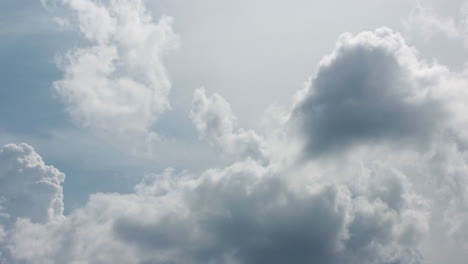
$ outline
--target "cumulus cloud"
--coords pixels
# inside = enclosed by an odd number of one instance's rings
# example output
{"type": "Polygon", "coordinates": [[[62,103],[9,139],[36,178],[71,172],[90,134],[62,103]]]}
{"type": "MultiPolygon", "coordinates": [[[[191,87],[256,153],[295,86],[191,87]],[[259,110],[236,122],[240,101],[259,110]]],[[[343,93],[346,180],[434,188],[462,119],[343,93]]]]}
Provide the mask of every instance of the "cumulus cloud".
{"type": "Polygon", "coordinates": [[[18,218],[27,218],[34,222],[43,223],[62,215],[64,206],[62,201],[63,197],[61,184],[64,180],[64,174],[53,167],[45,164],[40,156],[36,153],[32,147],[26,144],[14,145],[16,144],[9,144],[0,149],[0,223],[7,224],[13,223],[18,218]]]}
{"type": "Polygon", "coordinates": [[[236,127],[234,115],[228,103],[219,95],[207,96],[203,88],[195,91],[191,114],[192,121],[202,137],[214,146],[237,155],[240,161],[224,168],[211,168],[199,173],[168,169],[159,174],[148,174],[129,194],[107,193],[93,193],[85,205],[64,216],[60,184],[64,175],[49,166],[27,145],[7,145],[0,154],[6,173],[8,180],[3,191],[2,215],[8,216],[0,228],[0,247],[8,263],[128,263],[287,263],[356,264],[377,263],[404,264],[435,263],[436,258],[430,254],[449,245],[455,253],[439,259],[461,263],[465,260],[468,222],[466,211],[468,185],[466,137],[462,129],[468,127],[468,121],[464,114],[466,93],[462,89],[466,83],[465,75],[452,73],[446,67],[422,62],[414,49],[407,46],[400,34],[384,28],[354,36],[347,34],[341,36],[334,51],[322,60],[309,86],[298,94],[285,130],[299,129],[299,134],[287,134],[286,142],[305,141],[306,162],[286,162],[264,155],[262,145],[274,144],[252,133],[236,127]],[[16,211],[11,205],[23,190],[28,190],[23,208],[35,208],[39,210],[16,211]],[[328,159],[311,158],[326,154],[328,159]],[[46,182],[55,188],[42,188],[46,182]],[[401,148],[395,148],[393,144],[406,144],[401,148]],[[420,149],[421,142],[428,146],[420,149]]]}
{"type": "MultiPolygon", "coordinates": [[[[198,176],[185,173],[177,174],[170,170],[161,175],[149,175],[135,189],[135,193],[126,195],[112,194],[96,194],[91,197],[86,206],[75,211],[64,219],[44,224],[33,223],[26,219],[18,220],[14,229],[10,231],[7,247],[15,260],[31,263],[60,263],[64,261],[74,263],[211,263],[283,263],[287,261],[305,263],[314,261],[324,263],[421,263],[414,241],[406,239],[407,214],[422,214],[418,209],[412,208],[404,196],[412,190],[406,189],[394,194],[395,199],[404,199],[400,207],[394,209],[378,191],[368,186],[354,192],[348,184],[334,184],[316,183],[295,187],[288,182],[285,172],[274,171],[251,160],[220,169],[211,169],[198,176]],[[33,245],[44,245],[40,250],[33,245]]],[[[376,177],[387,177],[377,172],[376,177]]]]}
{"type": "MultiPolygon", "coordinates": [[[[426,228],[431,239],[423,239],[427,249],[425,253],[431,255],[430,251],[443,247],[453,251],[442,258],[431,256],[432,264],[447,258],[456,263],[467,256],[463,254],[468,240],[466,229],[467,217],[465,213],[468,174],[466,172],[466,130],[468,122],[466,115],[466,85],[468,81],[466,71],[458,72],[451,71],[445,66],[435,63],[428,63],[420,59],[416,50],[406,44],[401,35],[383,27],[373,32],[364,32],[354,36],[347,34],[340,37],[334,51],[320,62],[318,69],[308,88],[300,93],[291,115],[290,122],[299,129],[301,141],[305,144],[302,150],[306,158],[329,156],[335,162],[334,155],[346,153],[359,159],[366,165],[370,159],[360,155],[383,158],[382,163],[397,168],[411,180],[418,188],[418,193],[427,199],[432,214],[430,224],[426,228]]],[[[373,178],[369,177],[363,184],[375,186],[374,191],[379,190],[380,198],[393,208],[398,208],[401,201],[395,194],[400,192],[405,180],[389,180],[375,184],[373,178]]]]}
{"type": "Polygon", "coordinates": [[[416,51],[407,45],[401,35],[387,28],[382,28],[372,32],[364,32],[357,35],[343,34],[339,39],[335,50],[321,61],[316,74],[308,91],[294,110],[293,119],[297,119],[305,138],[305,150],[312,155],[318,155],[347,147],[356,143],[391,140],[401,140],[407,143],[426,144],[428,139],[436,131],[444,116],[443,106],[435,96],[432,88],[436,85],[439,73],[444,70],[442,67],[427,65],[418,60],[416,51]]]}
{"type": "Polygon", "coordinates": [[[263,139],[252,130],[246,130],[242,128],[237,128],[236,123],[236,118],[232,112],[230,105],[224,98],[216,93],[208,97],[204,88],[199,88],[194,92],[190,117],[198,132],[200,137],[216,148],[226,153],[232,154],[238,157],[249,157],[265,161],[266,159],[263,139]]]}
{"type": "Polygon", "coordinates": [[[0,149],[0,263],[12,263],[5,260],[9,255],[9,251],[6,251],[3,244],[8,238],[8,231],[11,230],[15,223],[19,219],[27,219],[32,223],[42,224],[61,217],[64,209],[62,188],[61,184],[64,180],[64,174],[53,167],[45,164],[41,157],[36,153],[32,147],[26,144],[14,145],[16,144],[9,144],[0,149]]]}
{"type": "Polygon", "coordinates": [[[170,109],[168,96],[171,85],[164,65],[162,60],[166,50],[177,45],[177,38],[172,29],[172,18],[164,16],[156,24],[140,0],[118,0],[102,1],[80,0],[62,0],[61,3],[71,9],[76,16],[77,26],[89,45],[69,51],[60,64],[64,74],[62,79],[55,82],[54,86],[59,96],[66,104],[67,110],[75,122],[80,126],[90,128],[105,136],[114,136],[126,139],[130,136],[134,138],[143,138],[147,141],[155,137],[151,127],[161,113],[170,109]]]}

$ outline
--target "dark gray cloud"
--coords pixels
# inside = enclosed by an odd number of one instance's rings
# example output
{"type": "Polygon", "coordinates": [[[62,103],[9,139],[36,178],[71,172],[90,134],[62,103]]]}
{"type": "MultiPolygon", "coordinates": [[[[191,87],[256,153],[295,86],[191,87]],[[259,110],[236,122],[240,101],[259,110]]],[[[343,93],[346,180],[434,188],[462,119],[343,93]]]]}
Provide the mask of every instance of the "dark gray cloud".
{"type": "Polygon", "coordinates": [[[427,86],[431,85],[430,76],[424,72],[424,65],[418,62],[414,51],[408,47],[401,36],[388,29],[383,28],[372,32],[365,32],[355,36],[343,35],[332,54],[325,58],[319,66],[318,70],[305,97],[296,107],[294,117],[299,120],[301,128],[305,138],[306,152],[312,155],[317,155],[344,148],[356,143],[369,142],[385,140],[401,140],[405,143],[416,144],[426,143],[428,138],[433,134],[443,116],[442,106],[436,99],[432,98],[427,86]]]}
{"type": "MultiPolygon", "coordinates": [[[[400,235],[397,231],[403,221],[402,213],[408,208],[393,208],[385,202],[384,192],[372,190],[370,185],[360,192],[352,193],[347,186],[319,184],[310,187],[316,190],[294,190],[282,176],[272,174],[255,164],[243,163],[220,171],[209,171],[200,177],[194,186],[168,192],[180,192],[185,213],[169,213],[148,225],[148,219],[126,217],[116,221],[113,230],[118,237],[146,251],[158,252],[159,256],[166,256],[172,252],[177,252],[168,263],[243,263],[247,264],[264,263],[423,263],[415,260],[407,261],[408,254],[419,255],[414,247],[416,243],[401,245],[397,242],[400,235]],[[385,255],[392,252],[393,256],[385,255]]],[[[392,199],[401,199],[406,207],[406,201],[403,196],[408,190],[402,187],[402,191],[394,193],[392,199]]],[[[402,180],[390,174],[374,175],[379,179],[402,180]]],[[[142,188],[158,184],[159,180],[142,188]]],[[[154,259],[152,263],[159,263],[160,259],[154,259]]],[[[178,186],[188,184],[179,182],[178,186]]]]}
{"type": "Polygon", "coordinates": [[[284,189],[284,183],[276,177],[260,179],[249,172],[240,171],[232,175],[222,175],[223,179],[213,182],[210,178],[204,179],[195,189],[184,192],[189,211],[189,217],[185,218],[180,215],[170,215],[159,222],[146,227],[139,219],[117,221],[114,230],[119,237],[133,244],[156,251],[176,250],[181,254],[175,257],[174,262],[201,263],[213,262],[220,263],[229,263],[227,257],[242,263],[283,263],[289,261],[297,263],[305,263],[315,261],[322,263],[334,263],[335,256],[345,225],[346,204],[340,204],[338,190],[332,187],[328,187],[313,195],[301,197],[284,189]],[[252,191],[246,191],[250,186],[252,191]]]}

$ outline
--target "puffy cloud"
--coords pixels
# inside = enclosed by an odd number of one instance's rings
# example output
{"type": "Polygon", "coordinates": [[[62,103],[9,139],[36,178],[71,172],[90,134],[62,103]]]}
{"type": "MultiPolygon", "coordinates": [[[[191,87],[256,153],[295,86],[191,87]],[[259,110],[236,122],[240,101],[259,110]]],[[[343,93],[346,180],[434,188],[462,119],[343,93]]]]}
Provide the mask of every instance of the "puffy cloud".
{"type": "MultiPolygon", "coordinates": [[[[308,89],[300,92],[289,121],[300,130],[300,138],[305,144],[303,151],[306,158],[312,157],[321,162],[337,162],[336,155],[344,157],[353,156],[368,165],[370,156],[406,175],[413,185],[417,186],[417,192],[428,201],[423,203],[417,196],[407,197],[415,207],[426,208],[431,220],[424,225],[405,224],[404,233],[409,236],[400,239],[411,241],[423,240],[426,254],[430,264],[448,260],[459,264],[466,256],[467,231],[466,199],[468,174],[466,170],[466,130],[468,122],[466,116],[466,85],[468,81],[466,71],[455,72],[442,65],[435,63],[429,64],[419,59],[417,51],[407,45],[401,35],[388,29],[379,29],[373,32],[364,32],[354,36],[347,34],[341,36],[334,51],[322,60],[308,89]],[[452,252],[441,257],[432,255],[442,247],[452,252]],[[429,231],[426,238],[420,237],[424,230],[429,231]]],[[[382,182],[369,177],[362,184],[371,187],[370,198],[377,192],[380,199],[393,208],[398,208],[402,201],[399,194],[408,181],[391,177],[382,182]]],[[[423,214],[410,213],[405,215],[417,223],[423,214]]]]}
{"type": "Polygon", "coordinates": [[[236,118],[232,112],[230,105],[225,99],[216,93],[208,97],[204,88],[200,88],[195,90],[193,97],[192,108],[190,113],[190,117],[198,132],[200,137],[205,140],[211,145],[227,153],[235,155],[239,157],[249,157],[261,160],[266,161],[265,145],[261,137],[257,135],[254,131],[236,127],[236,118]]]}
{"type": "MultiPolygon", "coordinates": [[[[417,242],[403,239],[408,213],[421,214],[417,209],[411,208],[404,197],[411,190],[405,189],[394,195],[404,200],[400,208],[394,209],[375,193],[369,197],[371,188],[365,187],[356,192],[347,184],[323,184],[318,182],[297,187],[290,184],[286,172],[275,171],[252,160],[248,160],[222,169],[211,169],[198,176],[186,173],[174,174],[170,169],[161,175],[149,175],[135,189],[135,193],[126,195],[112,194],[94,194],[85,206],[63,219],[43,224],[32,223],[26,219],[18,220],[15,227],[11,232],[7,247],[15,259],[29,263],[129,263],[250,263],[283,263],[287,261],[302,263],[317,261],[324,263],[421,263],[416,250],[417,242]]],[[[377,172],[376,177],[387,177],[377,172]]]]}
{"type": "MultiPolygon", "coordinates": [[[[306,152],[320,157],[302,162],[283,162],[276,157],[263,163],[263,144],[273,144],[235,126],[235,118],[227,102],[220,95],[207,96],[203,88],[195,91],[191,118],[201,136],[213,145],[239,156],[242,160],[225,168],[211,168],[199,174],[169,169],[160,174],[148,174],[130,194],[98,193],[91,195],[87,204],[62,217],[60,210],[39,220],[31,211],[21,214],[9,209],[1,211],[14,216],[6,227],[0,228],[0,246],[9,263],[283,263],[386,263],[415,264],[438,259],[430,254],[447,245],[455,249],[457,259],[451,263],[464,263],[466,241],[467,151],[463,129],[468,123],[464,113],[464,75],[453,74],[440,65],[428,65],[418,60],[415,50],[407,46],[400,35],[386,28],[353,36],[346,34],[341,37],[334,52],[320,63],[317,73],[310,86],[298,94],[287,126],[297,126],[300,130],[300,140],[304,139],[306,152]],[[426,148],[398,148],[381,142],[428,144],[426,148]],[[322,158],[319,154],[343,153],[322,158]],[[348,152],[351,146],[359,146],[348,152]]],[[[30,148],[10,145],[21,158],[26,151],[29,160],[42,161],[30,148]]],[[[56,177],[56,198],[40,204],[47,210],[53,207],[51,201],[61,201],[60,176],[56,177]]],[[[28,183],[44,178],[41,172],[25,174],[28,183]]],[[[43,197],[40,186],[32,185],[31,196],[43,197]]],[[[2,190],[7,199],[15,195],[2,190]]],[[[288,142],[296,141],[295,135],[289,135],[288,142]]],[[[49,167],[42,165],[57,175],[63,175],[49,167]]],[[[11,158],[14,165],[23,159],[11,158]]]]}
{"type": "Polygon", "coordinates": [[[294,110],[293,119],[297,120],[305,138],[306,152],[310,155],[318,155],[343,149],[357,143],[393,140],[416,144],[427,143],[428,138],[437,132],[438,126],[443,120],[444,110],[442,103],[434,94],[433,88],[437,83],[440,73],[445,71],[443,67],[427,65],[419,61],[415,50],[407,45],[401,35],[386,28],[381,28],[373,32],[364,32],[357,35],[343,34],[339,39],[335,50],[321,61],[316,74],[308,91],[294,110]]]}
{"type": "MultiPolygon", "coordinates": [[[[149,175],[136,187],[134,194],[93,194],[85,206],[75,210],[69,216],[62,216],[63,204],[60,184],[63,180],[63,174],[53,167],[45,165],[40,156],[28,145],[6,145],[1,152],[4,201],[2,211],[10,216],[8,228],[2,233],[0,245],[9,263],[177,263],[181,262],[192,263],[282,263],[286,261],[307,262],[320,260],[321,263],[396,263],[421,263],[416,250],[417,239],[404,239],[408,233],[408,223],[419,226],[425,222],[425,213],[412,206],[406,195],[413,193],[403,174],[396,175],[385,168],[378,170],[372,168],[359,176],[366,183],[369,172],[376,184],[351,184],[344,181],[334,183],[317,181],[298,186],[289,180],[289,172],[268,167],[249,159],[222,169],[210,169],[200,175],[184,172],[177,174],[169,169],[160,175],[149,175]],[[381,180],[398,192],[390,192],[379,184],[381,180]],[[418,215],[417,222],[406,215],[418,215]]],[[[308,171],[323,174],[323,170],[308,171]]],[[[413,231],[420,235],[424,229],[413,231]]]]}
{"type": "MultiPolygon", "coordinates": [[[[0,263],[11,263],[11,261],[7,261],[10,252],[4,248],[4,244],[9,238],[8,233],[12,228],[17,220],[25,218],[30,222],[40,224],[46,223],[52,220],[61,218],[64,209],[62,188],[61,184],[64,180],[64,174],[53,167],[45,164],[40,156],[36,153],[32,147],[26,144],[15,145],[15,144],[4,145],[0,150],[0,263]]],[[[40,251],[43,244],[38,244],[36,248],[40,251]]]]}
{"type": "Polygon", "coordinates": [[[171,29],[172,18],[164,16],[155,24],[152,17],[145,9],[143,3],[139,0],[118,0],[102,1],[80,0],[63,0],[62,3],[76,13],[79,30],[88,42],[90,46],[75,49],[68,52],[60,65],[64,73],[63,79],[53,83],[59,96],[67,103],[66,107],[73,120],[81,126],[93,129],[102,135],[111,136],[128,140],[129,136],[150,140],[156,136],[151,130],[151,126],[159,115],[170,108],[168,96],[171,85],[164,65],[162,60],[166,50],[177,44],[177,38],[171,29]]]}
{"type": "Polygon", "coordinates": [[[14,145],[16,144],[9,144],[0,149],[0,223],[7,224],[13,223],[18,218],[27,218],[34,222],[43,223],[62,215],[64,206],[62,201],[63,197],[61,184],[64,180],[64,174],[53,167],[45,164],[40,156],[36,153],[32,147],[26,144],[14,145]]]}

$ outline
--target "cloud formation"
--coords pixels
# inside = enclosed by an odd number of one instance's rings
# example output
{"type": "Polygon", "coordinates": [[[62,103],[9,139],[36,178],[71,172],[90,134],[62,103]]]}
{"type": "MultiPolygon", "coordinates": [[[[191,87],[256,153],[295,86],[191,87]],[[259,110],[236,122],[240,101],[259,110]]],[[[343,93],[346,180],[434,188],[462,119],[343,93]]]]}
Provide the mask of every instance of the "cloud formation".
{"type": "Polygon", "coordinates": [[[74,49],[68,52],[60,66],[64,74],[63,79],[55,82],[54,86],[58,94],[66,104],[67,110],[75,122],[82,127],[88,127],[103,135],[127,139],[133,137],[149,139],[155,136],[151,130],[151,126],[161,113],[171,108],[168,98],[171,85],[164,65],[162,61],[166,50],[177,45],[177,38],[172,29],[172,18],[164,16],[156,24],[140,0],[118,0],[102,1],[80,0],[64,0],[60,2],[71,9],[77,17],[77,25],[89,46],[74,49]]]}
{"type": "MultiPolygon", "coordinates": [[[[62,187],[63,173],[44,163],[29,145],[6,145],[0,152],[1,209],[0,246],[4,263],[218,263],[233,264],[274,263],[369,264],[374,263],[403,264],[434,263],[437,258],[429,255],[437,248],[450,247],[453,251],[441,260],[453,259],[452,263],[464,263],[468,238],[468,216],[465,212],[468,203],[467,136],[463,131],[468,125],[465,115],[467,92],[462,92],[467,80],[465,75],[452,73],[445,67],[420,61],[415,50],[407,45],[401,35],[385,28],[370,32],[364,32],[357,35],[345,34],[340,37],[335,50],[321,61],[308,89],[299,94],[283,130],[299,129],[299,134],[285,134],[286,143],[299,141],[304,142],[305,162],[283,162],[281,153],[264,153],[264,145],[273,144],[253,131],[236,128],[236,119],[227,101],[217,94],[207,96],[204,89],[195,90],[190,116],[200,136],[215,147],[237,156],[239,161],[224,168],[211,168],[199,173],[167,169],[161,174],[148,174],[129,194],[99,193],[91,195],[85,205],[63,216],[62,187]],[[406,147],[395,148],[398,143],[406,147]]],[[[104,14],[109,11],[96,3],[82,0],[66,2],[76,8],[89,10],[83,14],[84,35],[97,44],[80,55],[71,55],[84,60],[94,56],[96,65],[102,61],[92,54],[105,54],[117,36],[113,28],[117,20],[107,19],[104,14]],[[102,19],[100,23],[113,30],[104,30],[87,24],[99,23],[88,17],[102,19]]],[[[111,10],[124,3],[137,3],[133,1],[110,1],[111,10]]],[[[106,129],[115,124],[113,119],[103,118],[106,129]]],[[[107,82],[112,71],[104,71],[107,82]]],[[[97,68],[91,68],[92,76],[97,68]]]]}
{"type": "Polygon", "coordinates": [[[234,155],[237,157],[252,157],[250,158],[266,161],[265,146],[262,138],[253,131],[236,127],[236,119],[228,102],[223,97],[216,93],[208,97],[204,88],[198,88],[194,92],[190,117],[200,137],[205,140],[214,147],[226,153],[234,155]]]}
{"type": "Polygon", "coordinates": [[[460,39],[465,43],[465,48],[468,47],[468,1],[460,1],[458,12],[453,15],[448,15],[440,14],[434,9],[429,6],[422,5],[420,2],[418,6],[411,11],[407,18],[403,19],[402,22],[403,26],[412,34],[421,35],[425,41],[433,40],[436,36],[444,36],[449,39],[460,39]]]}
{"type": "Polygon", "coordinates": [[[393,182],[388,189],[395,185],[400,191],[389,194],[379,184],[359,187],[346,184],[329,184],[317,182],[298,187],[290,183],[285,172],[274,171],[253,161],[246,161],[221,169],[211,169],[198,176],[185,173],[176,174],[170,170],[161,175],[150,175],[135,187],[135,193],[126,195],[112,194],[94,194],[85,206],[65,218],[43,224],[33,223],[28,219],[19,219],[13,229],[9,231],[6,245],[14,260],[30,263],[130,263],[283,263],[287,261],[302,263],[317,261],[325,263],[422,263],[416,250],[417,238],[424,229],[419,228],[426,219],[423,211],[412,207],[407,195],[412,193],[404,179],[384,168],[375,172],[374,181],[393,182]],[[415,223],[413,215],[420,216],[415,223]],[[44,245],[39,249],[32,245],[44,245]]]}
{"type": "Polygon", "coordinates": [[[302,100],[296,107],[293,119],[297,119],[305,138],[306,152],[311,155],[318,155],[336,150],[340,150],[354,144],[373,141],[402,140],[406,143],[426,144],[429,137],[437,131],[438,124],[442,121],[444,110],[442,105],[431,90],[435,84],[440,70],[435,66],[426,65],[418,60],[416,51],[407,45],[401,35],[387,28],[381,28],[373,32],[364,32],[357,35],[343,34],[339,39],[334,51],[320,62],[317,72],[308,91],[302,100]]]}
{"type": "Polygon", "coordinates": [[[27,218],[36,223],[44,223],[52,219],[62,215],[64,206],[62,201],[63,197],[61,184],[64,180],[64,174],[53,167],[45,164],[40,156],[36,153],[32,147],[26,144],[14,145],[16,144],[9,144],[0,149],[0,213],[1,219],[0,223],[8,224],[13,223],[18,218],[27,218]]]}
{"type": "Polygon", "coordinates": [[[444,35],[449,38],[457,38],[462,34],[456,20],[452,17],[443,17],[436,13],[433,9],[425,7],[418,5],[418,7],[412,10],[407,18],[402,21],[407,30],[415,33],[420,34],[427,40],[431,39],[433,37],[437,34],[440,33],[444,35]]]}
{"type": "Polygon", "coordinates": [[[32,223],[43,224],[61,217],[64,209],[63,198],[62,185],[65,175],[53,167],[45,164],[40,156],[36,153],[32,147],[26,144],[15,145],[15,144],[4,145],[0,150],[0,263],[12,263],[11,260],[7,261],[10,251],[4,246],[4,241],[10,238],[8,232],[12,229],[18,219],[27,219],[32,223]]]}

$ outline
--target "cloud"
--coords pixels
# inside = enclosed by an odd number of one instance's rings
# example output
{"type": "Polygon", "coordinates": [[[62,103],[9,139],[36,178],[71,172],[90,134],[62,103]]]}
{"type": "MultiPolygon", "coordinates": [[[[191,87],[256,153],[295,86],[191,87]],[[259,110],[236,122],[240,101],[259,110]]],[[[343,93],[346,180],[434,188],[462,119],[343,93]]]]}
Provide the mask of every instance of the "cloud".
{"type": "Polygon", "coordinates": [[[32,147],[26,144],[15,145],[15,144],[4,145],[0,150],[0,263],[12,263],[6,261],[10,253],[5,249],[3,244],[8,238],[8,231],[12,229],[17,220],[25,218],[32,223],[43,224],[55,219],[61,218],[64,209],[62,188],[61,184],[64,180],[64,174],[53,167],[45,164],[40,156],[36,153],[32,147]]]}
{"type": "Polygon", "coordinates": [[[418,59],[416,51],[407,46],[400,35],[385,28],[352,36],[348,34],[341,36],[333,53],[323,59],[309,87],[298,93],[284,130],[299,128],[300,134],[285,134],[286,143],[304,140],[307,155],[329,154],[328,159],[306,158],[306,162],[282,162],[283,153],[270,153],[274,158],[264,156],[263,145],[276,144],[235,126],[236,119],[228,103],[216,93],[208,97],[203,89],[196,89],[190,116],[201,137],[215,147],[238,156],[239,161],[224,168],[210,168],[200,173],[167,169],[159,174],[148,174],[129,194],[99,193],[92,194],[85,205],[64,216],[60,184],[64,175],[48,165],[27,145],[6,145],[0,154],[0,175],[7,175],[3,201],[12,201],[2,204],[2,216],[8,216],[0,225],[0,249],[6,263],[243,263],[291,263],[352,264],[380,263],[418,264],[437,259],[426,257],[446,246],[456,252],[442,256],[442,261],[456,255],[456,263],[465,263],[468,219],[466,213],[468,185],[466,136],[463,132],[468,124],[466,117],[466,75],[449,72],[447,68],[436,64],[429,65],[418,59]],[[26,189],[24,205],[14,200],[26,189]],[[428,143],[425,148],[414,147],[421,143],[428,143]],[[17,211],[18,207],[39,209],[17,211]]]}
{"type": "Polygon", "coordinates": [[[193,97],[191,112],[190,117],[198,132],[200,137],[216,148],[226,153],[232,154],[238,157],[249,157],[261,160],[266,161],[265,146],[262,138],[255,133],[254,131],[236,127],[236,118],[232,112],[230,105],[224,98],[216,93],[208,97],[204,88],[200,88],[195,90],[193,97]]]}
{"type": "Polygon", "coordinates": [[[412,33],[421,34],[426,41],[432,38],[437,34],[442,34],[449,38],[458,38],[462,33],[456,20],[452,17],[443,17],[436,13],[435,10],[418,5],[418,7],[414,8],[410,13],[408,17],[402,21],[404,27],[412,33]]]}
{"type": "MultiPolygon", "coordinates": [[[[19,219],[9,234],[10,239],[6,245],[14,260],[30,263],[130,263],[283,263],[287,261],[302,263],[317,261],[325,263],[421,263],[416,250],[417,242],[404,238],[408,233],[408,213],[422,215],[418,222],[410,221],[414,226],[423,225],[425,218],[421,212],[411,207],[405,196],[411,189],[403,188],[401,192],[394,193],[395,198],[403,201],[400,207],[392,208],[378,191],[366,186],[355,192],[348,184],[323,184],[318,182],[296,187],[289,182],[285,174],[250,160],[221,169],[210,169],[200,175],[184,173],[176,174],[171,169],[160,175],[148,175],[135,189],[135,193],[126,195],[112,194],[96,194],[91,196],[86,206],[75,211],[66,218],[44,224],[34,223],[27,219],[19,219]]],[[[395,177],[390,173],[383,174],[376,172],[375,178],[395,177]]]]}
{"type": "Polygon", "coordinates": [[[54,218],[61,216],[63,212],[63,197],[61,184],[64,180],[64,174],[53,167],[45,164],[40,156],[36,153],[32,147],[26,144],[14,145],[16,144],[9,144],[0,149],[0,222],[7,225],[14,222],[18,218],[27,218],[34,222],[40,223],[44,223],[54,218]]]}
{"type": "Polygon", "coordinates": [[[70,8],[77,17],[77,25],[83,37],[87,40],[88,46],[74,49],[69,51],[60,64],[64,78],[54,83],[55,90],[61,99],[66,103],[67,111],[75,122],[80,126],[93,129],[101,135],[115,137],[128,142],[130,138],[143,138],[143,144],[157,136],[151,131],[151,127],[160,114],[171,108],[168,98],[171,85],[164,65],[162,60],[167,50],[177,45],[177,38],[172,29],[172,18],[164,16],[156,24],[140,0],[120,0],[102,1],[80,0],[63,0],[62,4],[70,8]]]}
{"type": "MultiPolygon", "coordinates": [[[[417,193],[426,199],[428,203],[412,200],[416,207],[428,207],[431,221],[423,229],[428,230],[427,238],[421,238],[424,244],[422,252],[429,264],[445,261],[461,264],[466,257],[467,231],[466,203],[467,199],[466,144],[467,137],[465,132],[468,124],[466,116],[466,85],[468,81],[466,70],[457,72],[435,62],[430,64],[420,59],[417,50],[407,45],[401,35],[383,27],[373,32],[364,32],[356,35],[346,34],[341,36],[334,51],[320,62],[318,69],[308,88],[300,92],[292,110],[290,122],[299,132],[299,141],[304,143],[302,150],[306,162],[321,162],[342,163],[341,156],[345,159],[353,157],[368,166],[370,157],[378,158],[383,165],[398,169],[418,189],[417,193]],[[440,252],[442,247],[451,253],[436,256],[431,252],[440,252]]],[[[375,192],[379,193],[379,198],[392,208],[398,208],[402,200],[398,196],[407,180],[392,178],[376,182],[371,174],[362,184],[372,189],[368,194],[372,198],[375,192]]],[[[421,215],[411,213],[406,216],[417,222],[421,215]]],[[[410,235],[414,226],[410,224],[405,232],[410,235]]],[[[332,172],[329,177],[335,178],[341,174],[332,172]]],[[[347,172],[361,168],[347,167],[347,172]]],[[[414,240],[417,235],[403,239],[414,240]]]]}
{"type": "Polygon", "coordinates": [[[434,9],[430,7],[424,6],[418,3],[418,6],[411,11],[407,18],[403,19],[402,23],[405,29],[412,35],[421,35],[425,41],[434,40],[435,37],[440,36],[444,36],[449,39],[459,39],[463,41],[465,45],[465,48],[468,47],[468,1],[461,1],[458,13],[450,16],[440,14],[434,9]]]}
{"type": "Polygon", "coordinates": [[[438,125],[443,121],[444,109],[431,88],[436,84],[440,73],[444,71],[442,67],[428,65],[418,60],[416,51],[407,45],[401,35],[387,28],[381,28],[373,32],[364,32],[357,35],[343,34],[339,39],[335,50],[321,61],[316,74],[307,93],[293,111],[293,119],[297,119],[305,139],[305,151],[310,155],[318,155],[344,149],[357,143],[392,140],[413,144],[426,144],[429,137],[437,131],[438,125]]]}

